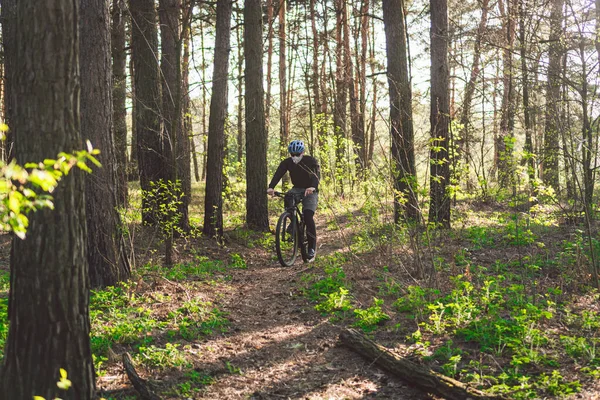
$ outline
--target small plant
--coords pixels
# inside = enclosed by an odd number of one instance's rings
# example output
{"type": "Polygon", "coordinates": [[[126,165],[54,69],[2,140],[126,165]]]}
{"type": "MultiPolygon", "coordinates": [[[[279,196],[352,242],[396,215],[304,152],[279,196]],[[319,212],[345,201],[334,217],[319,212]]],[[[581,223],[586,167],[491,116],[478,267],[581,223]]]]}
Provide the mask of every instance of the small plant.
{"type": "Polygon", "coordinates": [[[225,365],[229,373],[233,375],[242,375],[242,370],[238,367],[234,365],[228,361],[227,362],[226,360],[225,365]]]}
{"type": "Polygon", "coordinates": [[[323,294],[325,300],[316,306],[315,305],[315,309],[325,314],[329,313],[333,313],[339,311],[345,312],[352,309],[351,297],[347,288],[341,287],[335,292],[327,294],[323,294]]]}
{"type": "Polygon", "coordinates": [[[566,382],[558,370],[554,370],[550,375],[544,374],[541,375],[537,383],[537,387],[551,395],[556,396],[567,396],[571,394],[578,393],[581,389],[581,385],[579,381],[566,382]]]}
{"type": "Polygon", "coordinates": [[[186,358],[185,353],[179,350],[179,344],[166,343],[165,348],[160,348],[153,345],[147,347],[143,346],[139,346],[139,352],[136,356],[136,360],[147,367],[154,368],[160,370],[164,370],[168,368],[180,368],[185,366],[189,363],[186,358]]]}
{"type": "Polygon", "coordinates": [[[246,261],[244,259],[241,255],[237,253],[234,253],[230,255],[230,261],[229,266],[230,268],[241,269],[247,269],[246,261]]]}
{"type": "Polygon", "coordinates": [[[366,332],[371,332],[376,329],[377,325],[391,318],[384,312],[381,307],[383,305],[384,301],[380,299],[374,298],[372,306],[366,309],[354,309],[355,316],[357,320],[353,325],[360,328],[366,332]]]}

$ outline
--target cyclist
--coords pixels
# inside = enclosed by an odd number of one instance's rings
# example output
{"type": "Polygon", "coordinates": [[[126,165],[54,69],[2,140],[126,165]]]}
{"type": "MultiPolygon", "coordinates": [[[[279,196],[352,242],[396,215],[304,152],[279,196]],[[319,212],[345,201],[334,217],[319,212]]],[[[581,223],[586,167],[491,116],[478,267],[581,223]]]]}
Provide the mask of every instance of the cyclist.
{"type": "Polygon", "coordinates": [[[288,193],[295,194],[303,194],[304,196],[302,203],[303,215],[306,227],[308,242],[308,262],[314,261],[316,250],[316,226],[314,220],[314,216],[318,202],[318,187],[320,179],[320,168],[316,159],[305,154],[305,146],[302,140],[293,140],[288,147],[290,157],[283,160],[279,165],[268,187],[267,193],[272,196],[274,195],[274,189],[286,172],[289,172],[293,187],[288,193]]]}

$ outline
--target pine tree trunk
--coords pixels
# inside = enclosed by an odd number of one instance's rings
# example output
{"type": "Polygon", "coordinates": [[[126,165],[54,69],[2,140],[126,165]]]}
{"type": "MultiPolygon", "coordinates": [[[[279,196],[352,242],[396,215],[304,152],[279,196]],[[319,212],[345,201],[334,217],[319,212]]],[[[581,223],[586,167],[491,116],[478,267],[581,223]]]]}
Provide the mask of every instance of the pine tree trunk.
{"type": "Polygon", "coordinates": [[[471,114],[473,97],[480,72],[481,42],[484,35],[487,24],[488,6],[489,0],[482,0],[481,11],[482,13],[476,34],[473,52],[473,61],[470,76],[464,91],[461,113],[460,114],[460,129],[459,138],[457,141],[460,165],[460,167],[464,169],[464,173],[459,172],[458,179],[466,181],[467,189],[471,189],[471,182],[469,168],[469,161],[471,156],[469,152],[471,140],[471,135],[470,131],[471,125],[471,114]],[[464,176],[464,180],[460,178],[464,176]]]}
{"type": "Polygon", "coordinates": [[[373,99],[372,103],[370,128],[369,143],[367,159],[367,167],[368,169],[373,162],[373,157],[375,145],[377,113],[378,87],[378,81],[375,72],[377,68],[375,60],[375,28],[374,23],[371,22],[370,47],[370,69],[372,76],[372,93],[373,99]]]}
{"type": "Polygon", "coordinates": [[[240,33],[242,29],[242,24],[236,30],[236,34],[238,47],[237,62],[237,91],[238,91],[237,95],[238,99],[237,110],[237,160],[240,164],[243,162],[244,148],[244,112],[243,105],[244,101],[243,90],[243,79],[244,81],[243,72],[244,57],[243,52],[243,40],[240,33]]]}
{"type": "Polygon", "coordinates": [[[527,166],[527,168],[532,194],[535,195],[535,167],[534,163],[532,137],[532,128],[530,98],[529,90],[530,86],[529,79],[529,72],[527,66],[526,24],[525,4],[526,0],[519,0],[519,12],[520,16],[519,20],[520,38],[521,74],[522,72],[522,95],[524,119],[525,137],[524,151],[525,155],[524,161],[527,166]]]}
{"type": "Polygon", "coordinates": [[[503,94],[501,106],[500,127],[500,131],[497,138],[498,158],[498,182],[500,187],[505,188],[514,188],[514,176],[515,172],[514,157],[514,125],[515,103],[515,85],[513,59],[513,51],[515,36],[515,26],[514,3],[517,0],[506,0],[506,4],[501,0],[499,2],[500,11],[503,18],[503,25],[505,37],[503,52],[503,70],[502,74],[503,94]]]}
{"type": "Polygon", "coordinates": [[[274,21],[274,13],[273,0],[266,0],[267,14],[267,22],[268,26],[267,33],[267,68],[266,81],[267,83],[265,105],[265,127],[267,138],[269,134],[270,122],[270,115],[272,99],[272,77],[273,41],[274,31],[273,27],[274,21]]]}
{"type": "Polygon", "coordinates": [[[430,117],[431,131],[430,154],[430,199],[429,222],[439,224],[445,228],[450,228],[450,198],[447,191],[450,177],[449,152],[449,79],[448,56],[448,29],[447,0],[430,0],[431,16],[430,44],[431,56],[431,88],[430,117]]]}
{"type": "Polygon", "coordinates": [[[200,26],[201,56],[202,74],[203,89],[202,90],[202,131],[201,135],[202,153],[202,174],[201,179],[203,182],[206,178],[208,154],[208,132],[206,112],[207,104],[207,92],[206,67],[205,69],[206,62],[204,42],[204,35],[203,24],[201,21],[200,26]]]}
{"type": "MultiPolygon", "coordinates": [[[[68,400],[90,400],[94,397],[95,381],[90,343],[89,296],[88,266],[86,257],[85,188],[83,172],[73,171],[60,182],[54,193],[54,210],[46,209],[29,214],[29,226],[26,240],[14,238],[11,256],[11,284],[9,298],[9,329],[0,376],[0,399],[30,399],[35,395],[50,399],[58,397],[68,400]],[[66,369],[73,386],[66,393],[56,387],[60,368],[66,369]]],[[[79,0],[57,0],[53,2],[40,2],[36,0],[20,0],[17,4],[15,34],[19,45],[16,51],[14,78],[14,96],[19,105],[19,113],[14,115],[15,158],[21,163],[38,162],[47,158],[55,158],[60,151],[70,152],[84,148],[79,128],[79,0]]]]}
{"type": "Polygon", "coordinates": [[[247,225],[252,229],[260,231],[268,231],[269,227],[267,200],[267,138],[265,126],[264,107],[263,74],[262,65],[263,54],[262,39],[262,9],[260,0],[244,0],[244,21],[245,25],[244,40],[245,64],[246,68],[245,81],[246,94],[245,98],[246,118],[246,152],[247,156],[246,169],[247,188],[246,203],[247,212],[246,217],[247,225]]]}
{"type": "MultiPolygon", "coordinates": [[[[167,160],[163,157],[165,142],[161,129],[160,111],[161,92],[160,87],[159,66],[156,57],[158,50],[157,16],[153,0],[129,0],[132,23],[132,58],[134,65],[135,106],[135,122],[137,137],[138,167],[142,191],[151,191],[151,182],[169,179],[167,160]]],[[[155,225],[156,217],[146,196],[142,196],[142,222],[155,225]]]]}
{"type": "Polygon", "coordinates": [[[394,217],[396,224],[403,218],[409,221],[418,222],[420,214],[415,190],[416,180],[416,171],[414,149],[414,140],[412,110],[412,92],[408,72],[408,62],[403,0],[383,0],[383,13],[386,38],[387,68],[390,102],[392,172],[395,192],[394,197],[394,217]]]}
{"type": "Polygon", "coordinates": [[[121,233],[121,220],[118,211],[117,160],[112,129],[112,94],[110,36],[110,17],[108,3],[102,0],[81,0],[80,35],[80,49],[81,93],[80,104],[82,137],[101,150],[98,159],[102,164],[102,168],[94,168],[94,173],[86,177],[86,211],[88,230],[87,241],[89,272],[92,287],[102,287],[111,286],[128,278],[130,274],[129,262],[125,249],[124,240],[121,233]]]}
{"type": "MultiPolygon", "coordinates": [[[[278,12],[278,20],[279,28],[278,32],[279,44],[279,81],[280,103],[280,135],[279,139],[280,158],[283,159],[289,155],[287,149],[289,136],[288,115],[288,106],[287,73],[288,75],[286,54],[287,48],[286,43],[287,39],[286,30],[286,0],[280,0],[278,12]]],[[[287,175],[282,178],[282,190],[286,191],[289,184],[289,179],[287,175]]]]}
{"type": "Polygon", "coordinates": [[[16,22],[15,24],[17,5],[17,0],[2,0],[0,10],[1,14],[2,38],[2,44],[4,55],[3,59],[4,67],[4,107],[4,123],[9,126],[9,131],[5,132],[6,136],[4,143],[2,143],[2,159],[8,162],[13,158],[14,152],[13,133],[12,135],[15,105],[15,100],[14,96],[15,90],[14,86],[16,70],[16,22]]]}
{"type": "Polygon", "coordinates": [[[317,142],[319,146],[323,143],[326,132],[324,102],[320,95],[320,91],[319,82],[320,78],[319,63],[319,52],[320,44],[316,21],[316,13],[315,4],[316,0],[310,0],[309,3],[310,10],[311,30],[313,36],[312,51],[312,72],[311,79],[312,97],[314,100],[314,109],[317,132],[317,142]]]}
{"type": "Polygon", "coordinates": [[[217,0],[217,19],[213,77],[213,84],[210,107],[208,135],[208,149],[207,153],[205,211],[203,233],[210,237],[215,237],[220,241],[223,233],[223,201],[222,197],[223,181],[223,167],[225,139],[225,125],[227,116],[228,100],[227,96],[228,90],[229,53],[230,49],[230,23],[232,8],[232,3],[227,0],[217,0]]]}
{"type": "MultiPolygon", "coordinates": [[[[196,183],[200,181],[200,175],[195,137],[193,133],[193,128],[191,112],[191,103],[189,91],[190,39],[191,26],[188,24],[183,27],[183,58],[182,62],[183,84],[183,108],[184,122],[183,126],[184,132],[184,137],[188,138],[189,142],[190,153],[193,161],[193,170],[196,183]]],[[[189,3],[187,7],[192,6],[189,3]]]]}
{"type": "Polygon", "coordinates": [[[369,0],[362,0],[360,14],[360,28],[361,44],[360,59],[358,63],[358,72],[359,100],[358,121],[357,123],[358,127],[357,136],[355,141],[358,145],[358,151],[357,155],[359,160],[359,166],[363,171],[367,169],[368,161],[367,152],[368,154],[366,132],[366,87],[367,83],[366,78],[366,65],[369,36],[369,19],[368,15],[369,7],[369,0]]]}
{"type": "MultiPolygon", "coordinates": [[[[128,64],[131,83],[131,94],[130,98],[132,99],[131,112],[131,136],[130,153],[127,170],[127,178],[128,182],[133,181],[139,181],[138,149],[139,145],[137,134],[137,126],[136,122],[137,116],[136,98],[135,77],[135,69],[132,55],[128,64]]],[[[132,33],[131,28],[131,22],[130,25],[129,36],[131,44],[131,37],[132,33]]]]}
{"type": "Polygon", "coordinates": [[[113,92],[112,91],[113,111],[113,121],[116,162],[117,184],[117,198],[119,207],[127,207],[128,203],[127,166],[127,125],[126,118],[127,114],[126,107],[126,52],[125,19],[128,14],[125,8],[124,0],[112,0],[112,19],[111,42],[112,66],[113,92]]]}
{"type": "Polygon", "coordinates": [[[336,193],[339,195],[344,195],[344,188],[342,175],[344,171],[345,146],[346,130],[347,108],[347,85],[345,64],[344,39],[344,25],[346,22],[346,2],[343,0],[335,0],[336,23],[335,38],[336,42],[335,59],[336,63],[335,82],[335,101],[334,108],[333,123],[336,151],[335,186],[336,193]]]}
{"type": "Polygon", "coordinates": [[[542,160],[542,178],[546,185],[552,186],[555,190],[559,191],[559,173],[558,169],[559,149],[559,129],[558,122],[561,84],[560,79],[562,48],[560,41],[562,26],[564,0],[553,0],[551,3],[551,14],[550,18],[551,30],[549,40],[550,42],[548,54],[548,78],[546,92],[545,127],[544,142],[544,150],[542,160]]]}

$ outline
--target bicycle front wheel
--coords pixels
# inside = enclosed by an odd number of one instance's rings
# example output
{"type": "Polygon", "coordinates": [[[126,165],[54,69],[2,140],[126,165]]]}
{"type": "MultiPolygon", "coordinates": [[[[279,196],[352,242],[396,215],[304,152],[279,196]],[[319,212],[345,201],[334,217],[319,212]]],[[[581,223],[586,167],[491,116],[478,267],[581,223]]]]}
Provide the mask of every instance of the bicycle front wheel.
{"type": "Polygon", "coordinates": [[[294,215],[286,211],[287,212],[282,213],[278,221],[276,228],[276,236],[275,240],[277,256],[282,266],[290,267],[294,264],[298,250],[298,237],[296,224],[294,224],[294,215]]]}

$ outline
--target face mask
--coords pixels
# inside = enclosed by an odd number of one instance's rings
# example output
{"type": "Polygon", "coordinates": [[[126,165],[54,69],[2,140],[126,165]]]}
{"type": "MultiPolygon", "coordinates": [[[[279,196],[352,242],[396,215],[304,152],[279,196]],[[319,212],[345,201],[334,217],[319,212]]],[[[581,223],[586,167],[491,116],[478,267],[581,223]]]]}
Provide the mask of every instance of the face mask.
{"type": "Polygon", "coordinates": [[[291,157],[293,162],[296,164],[298,164],[301,160],[303,156],[301,155],[299,156],[293,156],[291,157]]]}

